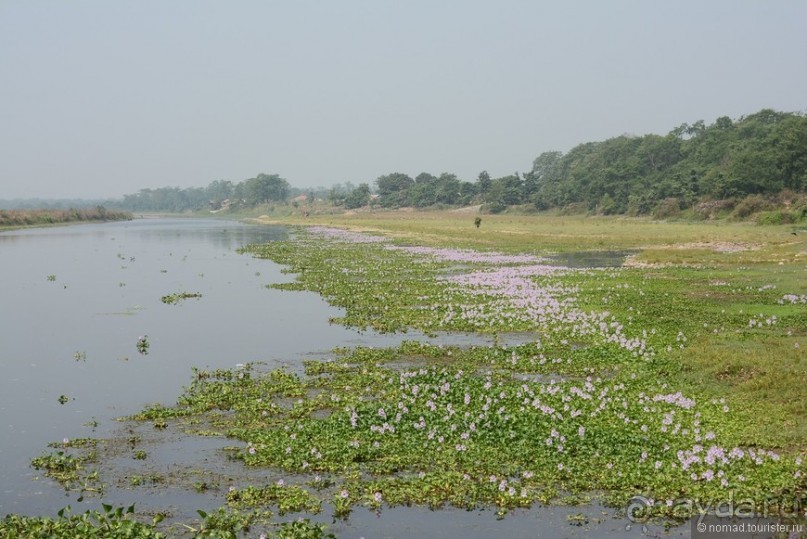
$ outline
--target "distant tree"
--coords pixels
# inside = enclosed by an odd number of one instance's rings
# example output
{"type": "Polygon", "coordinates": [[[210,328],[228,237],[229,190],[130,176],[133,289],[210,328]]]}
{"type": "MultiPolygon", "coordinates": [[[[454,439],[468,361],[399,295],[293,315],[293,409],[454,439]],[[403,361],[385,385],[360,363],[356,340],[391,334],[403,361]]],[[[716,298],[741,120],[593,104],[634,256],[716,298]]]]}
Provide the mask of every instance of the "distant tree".
{"type": "Polygon", "coordinates": [[[486,195],[492,186],[492,181],[490,176],[486,170],[479,173],[477,180],[477,190],[480,195],[486,195]]]}
{"type": "Polygon", "coordinates": [[[476,184],[468,181],[462,181],[460,185],[460,196],[459,203],[463,205],[467,205],[471,204],[474,200],[478,193],[476,184]]]}
{"type": "Polygon", "coordinates": [[[215,180],[209,184],[206,190],[207,198],[211,201],[222,201],[231,198],[233,191],[233,185],[231,181],[225,180],[215,180]]]}
{"type": "Polygon", "coordinates": [[[714,126],[717,129],[730,129],[734,124],[730,117],[723,116],[716,119],[714,126]]]}
{"type": "Polygon", "coordinates": [[[409,202],[407,192],[415,183],[413,179],[407,175],[402,173],[391,173],[393,174],[384,175],[377,178],[376,183],[378,189],[379,201],[383,207],[396,207],[408,205],[409,202]]]}
{"type": "Polygon", "coordinates": [[[362,207],[368,205],[370,202],[371,194],[369,186],[367,183],[362,183],[344,198],[344,204],[347,209],[353,209],[362,207]]]}
{"type": "Polygon", "coordinates": [[[414,178],[415,184],[408,189],[408,199],[411,204],[417,207],[427,207],[436,203],[437,199],[436,193],[438,178],[429,173],[423,172],[414,178]]]}
{"type": "Polygon", "coordinates": [[[456,175],[448,173],[442,173],[437,181],[436,196],[437,203],[448,204],[456,204],[459,200],[461,196],[461,183],[456,175]]]}
{"type": "Polygon", "coordinates": [[[268,175],[261,173],[257,177],[249,179],[245,181],[245,197],[248,204],[253,205],[261,204],[269,202],[279,202],[287,199],[289,192],[289,185],[287,181],[276,174],[268,175]]]}
{"type": "Polygon", "coordinates": [[[434,184],[437,182],[438,178],[431,174],[426,172],[422,172],[416,176],[414,180],[416,184],[434,184]]]}
{"type": "Polygon", "coordinates": [[[343,205],[348,195],[353,192],[356,188],[351,182],[346,182],[345,184],[337,183],[332,186],[327,195],[328,200],[335,206],[339,206],[343,205]]]}
{"type": "Polygon", "coordinates": [[[540,154],[533,162],[530,173],[537,180],[539,184],[549,181],[557,176],[558,171],[563,154],[559,151],[551,151],[540,154]]]}
{"type": "Polygon", "coordinates": [[[523,183],[518,173],[493,180],[490,188],[484,196],[484,200],[491,212],[496,213],[503,211],[508,206],[522,203],[523,197],[522,193],[523,183]]]}

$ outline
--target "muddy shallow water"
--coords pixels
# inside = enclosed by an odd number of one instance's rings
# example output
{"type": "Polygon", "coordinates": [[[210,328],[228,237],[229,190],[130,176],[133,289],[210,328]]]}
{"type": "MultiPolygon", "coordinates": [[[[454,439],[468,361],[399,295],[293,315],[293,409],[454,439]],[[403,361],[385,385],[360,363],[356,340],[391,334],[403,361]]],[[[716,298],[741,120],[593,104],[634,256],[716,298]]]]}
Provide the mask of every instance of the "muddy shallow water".
{"type": "MultiPolygon", "coordinates": [[[[30,467],[30,459],[48,450],[47,443],[67,438],[116,436],[125,428],[114,419],[137,412],[149,403],[172,404],[191,379],[192,368],[231,368],[240,363],[259,361],[270,367],[285,365],[298,370],[303,359],[327,357],[331,348],[362,345],[391,346],[423,335],[378,335],[331,325],[327,320],[342,314],[313,293],[268,290],[265,285],[294,279],[274,263],[234,252],[243,245],[286,238],[285,228],[196,219],[143,219],[134,221],[0,232],[0,457],[0,516],[10,513],[51,515],[69,503],[76,510],[97,505],[99,500],[88,497],[82,502],[30,467]],[[183,292],[202,294],[173,305],[163,304],[161,296],[183,292]],[[135,343],[146,334],[150,345],[147,355],[140,355],[135,343]]],[[[614,510],[595,506],[536,508],[497,521],[493,510],[475,512],[386,507],[379,515],[359,507],[348,521],[335,522],[331,529],[340,537],[491,537],[567,537],[643,535],[640,526],[626,532],[627,519],[615,516],[614,510]],[[572,524],[567,516],[582,513],[587,517],[572,524]]],[[[228,462],[221,450],[228,440],[183,437],[166,432],[163,439],[149,439],[148,460],[141,463],[121,456],[103,501],[120,505],[137,504],[138,509],[169,510],[175,518],[194,517],[196,508],[212,509],[223,504],[227,484],[202,492],[165,485],[130,488],[125,477],[150,471],[167,473],[173,469],[205,469],[214,474],[241,464],[228,462]]],[[[491,339],[471,336],[437,337],[456,344],[490,344],[491,339]]],[[[328,507],[314,519],[330,522],[328,507]]],[[[240,471],[246,479],[252,473],[267,475],[267,471],[240,471]]]]}

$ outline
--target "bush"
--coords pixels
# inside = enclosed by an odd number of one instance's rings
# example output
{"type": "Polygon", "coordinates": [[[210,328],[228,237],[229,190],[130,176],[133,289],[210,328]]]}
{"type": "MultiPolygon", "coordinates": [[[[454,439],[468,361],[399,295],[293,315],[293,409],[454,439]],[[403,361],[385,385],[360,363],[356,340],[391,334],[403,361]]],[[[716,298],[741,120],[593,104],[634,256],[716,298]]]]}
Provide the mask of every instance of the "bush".
{"type": "Polygon", "coordinates": [[[604,215],[612,215],[618,213],[620,213],[618,205],[614,199],[610,195],[606,193],[601,198],[599,203],[597,207],[597,213],[604,215]]]}
{"type": "Polygon", "coordinates": [[[560,215],[577,215],[584,214],[588,213],[589,209],[587,203],[583,202],[575,202],[566,205],[560,210],[560,215]]]}
{"type": "Polygon", "coordinates": [[[652,213],[654,219],[665,219],[679,217],[681,209],[679,198],[672,198],[667,198],[658,203],[652,213]]]}
{"type": "Polygon", "coordinates": [[[769,211],[759,212],[756,216],[756,222],[760,225],[771,225],[792,224],[799,221],[800,217],[796,212],[778,210],[776,211],[769,211]]]}
{"type": "Polygon", "coordinates": [[[706,200],[699,203],[693,208],[694,216],[700,219],[707,220],[711,220],[717,218],[724,217],[736,207],[736,199],[722,199],[720,200],[706,200]]]}
{"type": "Polygon", "coordinates": [[[764,196],[756,194],[748,196],[738,203],[731,215],[732,218],[739,219],[744,219],[749,217],[758,212],[773,209],[771,204],[764,196]]]}
{"type": "Polygon", "coordinates": [[[507,209],[507,205],[497,201],[498,202],[492,202],[488,204],[483,205],[480,210],[481,212],[486,213],[496,214],[501,213],[507,209]]]}

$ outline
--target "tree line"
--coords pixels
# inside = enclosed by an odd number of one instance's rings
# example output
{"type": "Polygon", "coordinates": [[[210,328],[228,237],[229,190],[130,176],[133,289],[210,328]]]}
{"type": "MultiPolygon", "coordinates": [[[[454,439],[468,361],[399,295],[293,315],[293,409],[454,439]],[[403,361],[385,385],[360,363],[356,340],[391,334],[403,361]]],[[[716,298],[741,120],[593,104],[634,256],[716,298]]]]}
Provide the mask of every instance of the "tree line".
{"type": "Polygon", "coordinates": [[[526,206],[541,210],[557,209],[572,212],[639,215],[656,214],[662,217],[689,208],[721,209],[727,206],[715,201],[728,201],[729,206],[749,197],[765,198],[785,193],[803,194],[807,189],[807,117],[803,113],[764,110],[735,120],[724,115],[708,126],[702,121],[678,126],[665,135],[650,134],[642,136],[623,135],[602,141],[579,144],[566,153],[551,151],[540,154],[533,162],[530,170],[493,178],[484,170],[474,181],[463,180],[451,173],[434,174],[423,172],[414,177],[398,172],[382,175],[373,182],[337,184],[330,189],[296,189],[277,174],[261,174],[238,183],[218,179],[205,188],[172,188],[146,189],[124,197],[121,207],[135,211],[179,211],[217,208],[226,203],[232,207],[284,202],[304,192],[309,200],[319,198],[349,209],[372,205],[386,208],[452,206],[482,204],[488,212],[500,212],[511,206],[526,206]]]}
{"type": "Polygon", "coordinates": [[[292,190],[287,180],[276,174],[268,174],[260,173],[256,177],[234,183],[228,180],[215,180],[206,187],[181,188],[177,187],[165,187],[153,189],[142,189],[136,193],[125,195],[118,206],[133,211],[147,211],[170,212],[197,211],[207,209],[217,210],[223,207],[235,208],[240,207],[253,207],[261,204],[283,202],[288,200],[292,190]]]}
{"type": "MultiPolygon", "coordinates": [[[[640,215],[662,211],[673,212],[716,200],[737,200],[750,196],[771,196],[787,191],[802,194],[807,188],[807,117],[799,113],[786,113],[765,109],[757,113],[734,120],[724,116],[707,126],[703,121],[679,126],[665,135],[621,136],[602,141],[579,144],[565,154],[558,151],[544,152],[535,159],[529,171],[492,179],[486,171],[481,172],[475,182],[459,181],[455,175],[444,173],[439,176],[423,173],[413,178],[401,173],[388,174],[377,178],[377,204],[383,207],[447,205],[482,203],[492,212],[499,212],[513,205],[531,205],[540,210],[557,208],[580,212],[640,215]]],[[[367,199],[367,189],[360,186],[360,197],[344,196],[343,202],[347,207],[367,199]]]]}

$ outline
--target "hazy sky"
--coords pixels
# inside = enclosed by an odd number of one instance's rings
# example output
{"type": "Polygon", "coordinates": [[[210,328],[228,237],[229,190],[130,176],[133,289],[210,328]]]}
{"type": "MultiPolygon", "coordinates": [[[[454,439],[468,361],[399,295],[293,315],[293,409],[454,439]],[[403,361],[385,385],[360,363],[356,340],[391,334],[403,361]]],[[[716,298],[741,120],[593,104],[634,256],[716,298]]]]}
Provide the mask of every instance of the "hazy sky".
{"type": "Polygon", "coordinates": [[[461,179],[472,180],[485,168],[494,177],[528,170],[538,154],[624,134],[666,133],[675,126],[725,115],[735,118],[766,108],[807,112],[807,0],[470,1],[354,1],[0,0],[0,198],[118,197],[146,187],[205,186],[215,179],[244,180],[261,172],[281,174],[294,186],[328,186],[337,182],[370,182],[384,173],[455,172],[461,179]]]}

